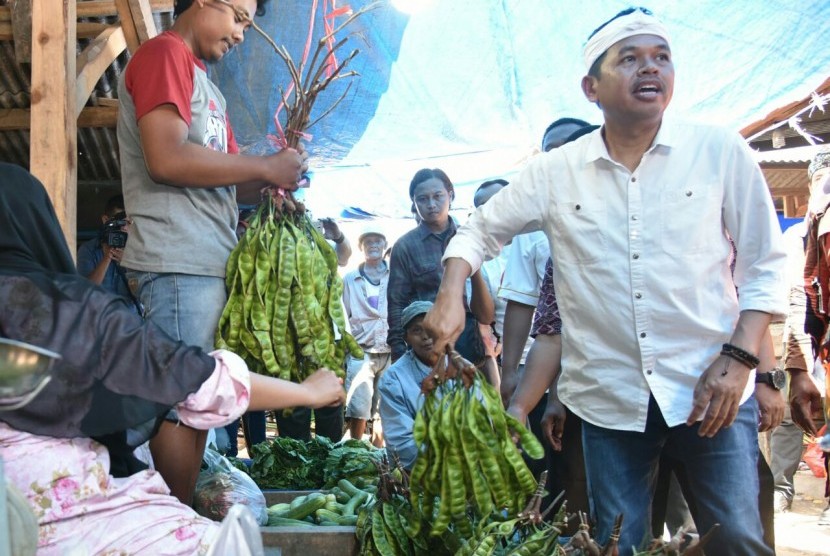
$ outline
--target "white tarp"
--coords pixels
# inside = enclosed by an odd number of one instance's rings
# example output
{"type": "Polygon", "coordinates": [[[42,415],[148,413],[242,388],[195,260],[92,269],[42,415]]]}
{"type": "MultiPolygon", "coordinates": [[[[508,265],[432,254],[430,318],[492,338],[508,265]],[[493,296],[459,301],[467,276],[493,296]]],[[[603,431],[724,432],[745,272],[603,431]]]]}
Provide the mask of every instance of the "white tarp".
{"type": "MultiPolygon", "coordinates": [[[[582,44],[592,30],[630,3],[619,0],[412,0],[407,4],[422,8],[410,16],[392,4],[407,6],[406,0],[395,0],[361,17],[352,28],[364,36],[350,38],[346,50],[361,49],[352,67],[360,72],[343,104],[311,131],[313,184],[306,196],[317,214],[348,216],[370,215],[399,217],[409,215],[408,183],[417,168],[442,167],[458,185],[457,209],[469,206],[472,189],[485,179],[511,175],[536,148],[548,123],[561,116],[574,116],[599,124],[601,112],[583,98],[579,83],[585,72],[581,55],[582,44]]],[[[786,102],[806,96],[830,74],[830,53],[826,32],[830,22],[830,0],[664,0],[648,6],[670,28],[676,74],[675,95],[669,111],[670,116],[717,122],[737,130],[786,102]]],[[[234,130],[243,149],[261,150],[275,130],[273,115],[288,79],[282,62],[262,38],[250,30],[244,43],[212,69],[212,75],[228,98],[234,130]]],[[[281,0],[268,4],[268,14],[258,23],[299,62],[309,27],[310,0],[281,0]]],[[[328,106],[344,89],[336,87],[320,98],[317,112],[328,106]]],[[[355,0],[350,3],[355,10],[369,2],[355,0]]],[[[322,27],[319,17],[314,28],[318,38],[322,27]]]]}

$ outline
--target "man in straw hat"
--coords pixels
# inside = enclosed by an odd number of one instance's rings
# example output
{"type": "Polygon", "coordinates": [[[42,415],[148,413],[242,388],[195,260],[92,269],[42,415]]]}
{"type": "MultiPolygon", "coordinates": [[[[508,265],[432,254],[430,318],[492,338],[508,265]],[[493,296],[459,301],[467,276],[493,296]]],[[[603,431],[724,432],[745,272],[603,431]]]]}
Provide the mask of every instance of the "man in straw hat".
{"type": "Polygon", "coordinates": [[[586,470],[597,541],[608,544],[616,515],[624,514],[618,553],[625,556],[649,540],[649,515],[656,465],[662,454],[682,463],[696,497],[701,535],[721,524],[705,551],[717,555],[770,555],[773,551],[764,544],[758,506],[758,404],[752,395],[762,339],[772,318],[786,313],[781,235],[766,183],[745,142],[735,133],[709,126],[676,123],[662,117],[673,93],[674,71],[668,29],[646,9],[633,7],[618,14],[591,34],[584,48],[585,74],[581,87],[587,99],[602,109],[603,127],[551,152],[535,157],[512,183],[473,215],[452,240],[444,254],[445,270],[440,291],[423,324],[434,338],[433,356],[441,354],[461,330],[463,311],[458,302],[465,278],[516,233],[543,229],[551,245],[554,277],[562,320],[562,369],[557,391],[563,403],[582,419],[586,470]],[[734,280],[730,268],[730,236],[738,246],[734,280]]]}

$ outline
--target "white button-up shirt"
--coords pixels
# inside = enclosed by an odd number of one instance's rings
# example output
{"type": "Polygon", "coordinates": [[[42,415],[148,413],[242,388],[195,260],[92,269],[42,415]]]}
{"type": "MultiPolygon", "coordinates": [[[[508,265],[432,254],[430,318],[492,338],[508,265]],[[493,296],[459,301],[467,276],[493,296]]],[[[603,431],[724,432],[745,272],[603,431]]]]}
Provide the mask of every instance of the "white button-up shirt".
{"type": "Polygon", "coordinates": [[[494,303],[495,319],[494,325],[496,332],[500,337],[503,336],[503,325],[507,301],[497,296],[506,270],[510,254],[513,246],[509,244],[504,246],[503,250],[498,256],[483,263],[481,269],[482,276],[494,303]]]}
{"type": "MultiPolygon", "coordinates": [[[[444,258],[461,257],[477,269],[485,257],[491,257],[515,234],[542,229],[550,242],[557,296],[563,322],[563,369],[558,389],[562,401],[581,418],[600,427],[636,431],[645,430],[649,396],[653,394],[669,427],[684,423],[692,408],[693,390],[703,371],[718,357],[722,344],[729,341],[741,310],[756,310],[782,317],[787,311],[781,234],[767,186],[745,142],[737,134],[712,126],[664,123],[634,173],[611,159],[599,130],[533,159],[519,176],[473,215],[448,246],[444,258]],[[727,234],[734,238],[738,250],[734,281],[729,267],[730,247],[727,234]]],[[[750,397],[755,383],[749,379],[741,402],[750,397]]]]}
{"type": "Polygon", "coordinates": [[[364,350],[371,353],[388,353],[392,350],[387,343],[388,326],[387,319],[387,290],[389,278],[389,269],[386,264],[378,289],[378,308],[371,305],[367,291],[367,282],[360,272],[360,268],[350,271],[344,278],[343,303],[352,335],[364,350]]]}
{"type": "MultiPolygon", "coordinates": [[[[538,303],[541,286],[544,276],[547,262],[550,257],[550,248],[546,235],[541,232],[533,232],[516,236],[511,243],[509,255],[501,284],[498,290],[498,298],[504,302],[506,308],[507,301],[512,301],[531,306],[535,309],[538,303]]],[[[529,335],[525,342],[519,364],[524,366],[533,340],[529,335]]]]}

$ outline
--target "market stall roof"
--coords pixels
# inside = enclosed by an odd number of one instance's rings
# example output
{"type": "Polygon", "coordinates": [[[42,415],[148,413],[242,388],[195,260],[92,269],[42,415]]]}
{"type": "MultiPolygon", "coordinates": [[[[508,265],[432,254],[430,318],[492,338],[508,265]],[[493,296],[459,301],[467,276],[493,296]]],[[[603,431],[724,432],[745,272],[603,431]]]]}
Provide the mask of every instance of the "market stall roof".
{"type": "Polygon", "coordinates": [[[763,170],[771,192],[782,211],[789,217],[803,217],[809,195],[806,168],[817,151],[830,145],[830,77],[808,95],[776,108],[763,117],[744,127],[741,132],[758,154],[757,159],[763,170]]]}

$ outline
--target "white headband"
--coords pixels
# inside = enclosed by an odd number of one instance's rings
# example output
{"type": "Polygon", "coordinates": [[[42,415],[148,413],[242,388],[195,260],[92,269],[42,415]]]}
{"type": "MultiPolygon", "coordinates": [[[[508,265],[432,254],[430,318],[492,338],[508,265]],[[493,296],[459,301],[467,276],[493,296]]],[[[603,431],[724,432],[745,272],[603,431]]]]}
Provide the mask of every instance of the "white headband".
{"type": "Polygon", "coordinates": [[[623,39],[636,35],[657,35],[669,43],[668,31],[660,21],[652,15],[649,15],[638,9],[631,13],[612,20],[588,40],[584,47],[583,54],[586,69],[589,70],[596,60],[601,56],[614,44],[623,39]]]}

